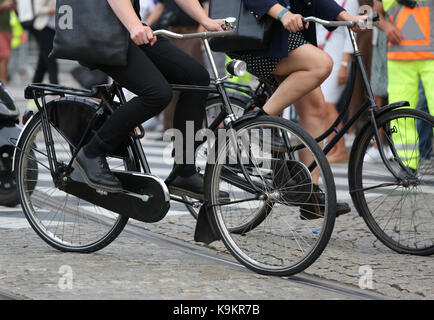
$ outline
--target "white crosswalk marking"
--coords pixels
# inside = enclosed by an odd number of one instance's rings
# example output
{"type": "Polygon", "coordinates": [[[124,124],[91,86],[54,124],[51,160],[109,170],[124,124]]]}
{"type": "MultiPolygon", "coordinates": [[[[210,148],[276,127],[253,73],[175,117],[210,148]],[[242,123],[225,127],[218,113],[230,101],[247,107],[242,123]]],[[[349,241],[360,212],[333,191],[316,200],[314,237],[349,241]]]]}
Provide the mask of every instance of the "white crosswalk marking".
{"type": "MultiPolygon", "coordinates": [[[[160,140],[160,134],[156,133],[147,133],[146,138],[142,139],[142,144],[153,174],[163,179],[165,179],[171,171],[173,160],[170,156],[170,143],[160,140]]],[[[20,207],[10,208],[0,206],[0,228],[25,228],[30,227],[25,218],[20,207]]],[[[338,164],[332,166],[336,184],[338,200],[352,201],[351,200],[348,190],[348,180],[347,176],[348,168],[348,164],[338,164]]],[[[172,202],[168,215],[177,215],[190,214],[183,203],[172,202]]],[[[52,186],[51,181],[51,176],[48,170],[44,169],[39,173],[40,185],[45,186],[46,183],[47,188],[52,186]]],[[[50,190],[50,195],[52,191],[52,197],[64,195],[63,191],[55,190],[50,190]]],[[[58,158],[60,159],[68,157],[67,150],[59,151],[58,158]]],[[[110,162],[111,166],[115,167],[122,164],[121,160],[115,159],[110,162]]],[[[42,141],[38,143],[44,143],[42,141]]]]}

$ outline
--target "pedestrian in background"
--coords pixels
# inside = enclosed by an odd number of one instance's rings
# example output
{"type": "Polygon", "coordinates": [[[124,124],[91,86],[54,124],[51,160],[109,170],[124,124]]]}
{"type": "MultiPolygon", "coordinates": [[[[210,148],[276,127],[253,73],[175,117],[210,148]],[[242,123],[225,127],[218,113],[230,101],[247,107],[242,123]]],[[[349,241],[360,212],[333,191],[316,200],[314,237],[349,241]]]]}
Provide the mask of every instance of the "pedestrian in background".
{"type": "MultiPolygon", "coordinates": [[[[433,116],[434,114],[434,54],[432,50],[432,32],[434,24],[434,0],[427,0],[415,2],[388,0],[377,1],[377,9],[384,21],[379,26],[388,36],[389,43],[388,48],[388,85],[389,103],[401,101],[409,101],[411,108],[417,108],[421,86],[419,84],[421,80],[425,91],[428,109],[433,116]]],[[[405,125],[406,130],[396,135],[396,146],[399,157],[406,159],[404,163],[413,170],[418,170],[421,150],[412,150],[414,139],[419,138],[418,127],[410,122],[405,125]]],[[[427,158],[432,156],[424,154],[427,158]]]]}
{"type": "Polygon", "coordinates": [[[16,5],[14,1],[10,0],[0,0],[0,79],[5,85],[8,81],[8,63],[11,52],[11,43],[13,35],[12,32],[12,28],[10,24],[10,16],[11,10],[16,10],[16,5]]]}
{"type": "MultiPolygon", "coordinates": [[[[354,51],[347,28],[338,28],[331,32],[321,25],[317,25],[317,34],[318,46],[331,56],[333,63],[333,67],[330,76],[320,85],[323,92],[326,103],[327,110],[326,115],[327,119],[325,119],[329,127],[335,122],[339,115],[336,106],[344,91],[348,78],[349,69],[351,65],[351,58],[354,51]]],[[[350,159],[345,146],[344,136],[337,144],[327,155],[327,159],[332,163],[345,162],[350,159]]],[[[358,15],[359,5],[357,0],[334,0],[352,15],[358,15]]],[[[328,138],[328,141],[332,140],[336,133],[332,133],[328,138]]]]}
{"type": "Polygon", "coordinates": [[[50,84],[58,84],[58,67],[56,59],[48,57],[53,47],[53,43],[55,32],[55,20],[54,15],[56,11],[56,5],[55,0],[34,0],[34,13],[35,17],[32,28],[30,30],[31,34],[35,37],[39,47],[39,55],[37,67],[34,75],[33,82],[38,83],[43,82],[44,76],[48,72],[50,84]]]}
{"type": "MultiPolygon", "coordinates": [[[[357,34],[357,42],[359,49],[363,55],[363,62],[367,70],[368,78],[370,77],[372,54],[373,47],[372,46],[372,36],[373,34],[372,29],[367,28],[357,34]]],[[[351,117],[359,110],[362,105],[366,100],[366,97],[362,79],[359,71],[356,76],[355,84],[353,93],[352,98],[349,104],[349,111],[350,109],[349,117],[351,117]]],[[[372,10],[374,0],[359,0],[360,11],[359,13],[360,15],[369,14],[372,10]]],[[[360,117],[350,129],[348,133],[353,135],[358,126],[364,122],[365,117],[360,117]]]]}

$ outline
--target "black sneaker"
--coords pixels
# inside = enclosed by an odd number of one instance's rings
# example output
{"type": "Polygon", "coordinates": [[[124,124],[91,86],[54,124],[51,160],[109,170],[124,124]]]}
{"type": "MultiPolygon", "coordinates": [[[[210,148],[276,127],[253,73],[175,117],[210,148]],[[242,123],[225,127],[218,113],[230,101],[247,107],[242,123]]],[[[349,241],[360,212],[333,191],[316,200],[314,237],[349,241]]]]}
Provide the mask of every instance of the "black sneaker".
{"type": "Polygon", "coordinates": [[[88,157],[85,153],[83,149],[81,149],[73,163],[73,168],[79,172],[89,186],[95,189],[111,193],[118,193],[122,191],[122,186],[118,178],[111,173],[105,157],[101,156],[98,156],[94,158],[88,157]]]}
{"type": "MultiPolygon", "coordinates": [[[[322,218],[324,217],[325,193],[324,195],[323,191],[318,187],[320,186],[313,184],[313,191],[309,200],[308,201],[310,204],[301,205],[300,210],[300,218],[304,220],[312,220],[322,218]]],[[[336,217],[350,212],[351,210],[350,206],[344,202],[338,202],[337,204],[336,217]]]]}

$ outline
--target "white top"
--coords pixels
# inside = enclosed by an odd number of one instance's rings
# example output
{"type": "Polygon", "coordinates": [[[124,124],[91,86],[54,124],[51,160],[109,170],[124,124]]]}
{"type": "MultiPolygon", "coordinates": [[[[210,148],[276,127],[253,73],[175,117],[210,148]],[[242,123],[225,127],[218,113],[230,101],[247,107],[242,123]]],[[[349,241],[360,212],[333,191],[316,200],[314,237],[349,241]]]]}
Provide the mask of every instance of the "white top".
{"type": "MultiPolygon", "coordinates": [[[[353,53],[353,48],[349,34],[348,29],[344,27],[339,27],[333,31],[330,38],[326,41],[329,31],[321,25],[317,25],[317,38],[319,46],[324,46],[324,51],[330,55],[333,61],[333,68],[329,77],[325,80],[321,86],[321,88],[327,103],[336,104],[339,100],[346,85],[338,85],[338,77],[343,57],[345,53],[353,53]]],[[[345,5],[343,6],[344,0],[334,0],[340,5],[344,7],[350,15],[358,15],[359,5],[358,0],[346,0],[345,5]]]]}
{"type": "Polygon", "coordinates": [[[150,13],[154,10],[155,6],[155,4],[153,0],[140,0],[140,15],[143,22],[145,22],[150,13]]]}
{"type": "MultiPolygon", "coordinates": [[[[333,59],[335,68],[340,68],[344,53],[353,53],[353,49],[347,28],[343,27],[339,27],[333,31],[331,36],[327,42],[326,38],[329,33],[329,31],[321,25],[317,25],[317,35],[318,45],[321,46],[325,44],[324,49],[333,59]]],[[[359,5],[358,0],[347,0],[344,7],[350,15],[358,15],[359,5]]],[[[335,0],[341,7],[345,0],[335,0]]]]}

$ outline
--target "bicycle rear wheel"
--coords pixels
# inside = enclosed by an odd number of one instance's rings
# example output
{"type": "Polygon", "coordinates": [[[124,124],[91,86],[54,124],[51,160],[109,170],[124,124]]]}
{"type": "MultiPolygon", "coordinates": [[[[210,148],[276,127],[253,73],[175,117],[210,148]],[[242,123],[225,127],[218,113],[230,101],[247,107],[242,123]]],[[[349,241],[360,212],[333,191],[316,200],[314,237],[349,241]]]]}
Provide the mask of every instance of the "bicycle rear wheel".
{"type": "Polygon", "coordinates": [[[369,228],[378,239],[389,248],[399,253],[419,255],[430,255],[434,253],[434,218],[433,214],[434,200],[434,177],[432,151],[434,146],[432,136],[434,117],[421,111],[410,109],[398,109],[382,115],[377,121],[378,128],[384,133],[386,150],[396,150],[395,155],[388,155],[388,161],[394,172],[398,174],[400,178],[396,179],[381,160],[375,162],[370,160],[369,156],[365,156],[367,148],[375,145],[374,130],[371,125],[367,125],[359,136],[355,140],[349,164],[349,184],[354,205],[367,224],[369,228]],[[431,133],[431,137],[422,141],[418,133],[423,126],[431,133]],[[407,173],[405,167],[410,168],[407,173]]]}
{"type": "Polygon", "coordinates": [[[265,116],[243,122],[234,128],[237,147],[241,153],[245,170],[252,183],[262,192],[258,193],[247,180],[237,159],[235,151],[228,139],[216,144],[215,162],[207,165],[205,177],[205,193],[212,223],[225,245],[235,258],[248,268],[261,274],[281,276],[288,276],[302,271],[308,267],[320,256],[327,244],[334,226],[336,207],[336,193],[333,177],[325,156],[313,138],[295,124],[281,118],[265,116]],[[310,156],[317,167],[312,174],[301,160],[301,154],[310,156]],[[315,202],[318,196],[313,184],[320,184],[324,202],[315,202]],[[320,210],[321,214],[315,219],[305,218],[307,210],[314,217],[320,210]],[[227,192],[229,199],[220,200],[221,192],[227,192]],[[303,205],[305,212],[300,211],[303,205]]]}
{"type": "MultiPolygon", "coordinates": [[[[26,127],[18,144],[16,153],[15,168],[19,196],[23,211],[31,226],[41,238],[51,246],[61,251],[88,253],[102,249],[113,241],[125,227],[128,219],[117,214],[80,199],[57,188],[50,172],[40,113],[34,116],[26,127]]],[[[66,166],[71,158],[71,146],[56,128],[50,125],[52,133],[57,162],[61,166],[66,166]]],[[[135,170],[131,166],[134,161],[117,158],[107,158],[108,162],[111,169],[126,169],[135,170]]]]}

